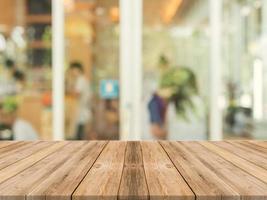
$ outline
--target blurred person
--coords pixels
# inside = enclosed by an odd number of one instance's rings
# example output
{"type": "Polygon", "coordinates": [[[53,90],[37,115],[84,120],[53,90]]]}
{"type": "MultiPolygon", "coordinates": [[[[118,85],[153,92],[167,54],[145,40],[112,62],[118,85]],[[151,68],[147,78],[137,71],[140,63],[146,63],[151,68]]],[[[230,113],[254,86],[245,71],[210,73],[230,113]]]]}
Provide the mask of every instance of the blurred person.
{"type": "Polygon", "coordinates": [[[7,59],[5,62],[5,66],[7,71],[7,75],[11,78],[16,69],[16,65],[14,61],[10,59],[7,59]]]}
{"type": "Polygon", "coordinates": [[[38,134],[36,131],[29,122],[19,118],[17,115],[17,108],[18,110],[17,104],[13,98],[5,98],[0,104],[0,123],[10,128],[12,135],[11,139],[17,140],[21,140],[28,141],[37,140],[38,138],[38,134]]]}
{"type": "Polygon", "coordinates": [[[168,139],[168,132],[166,126],[166,116],[169,105],[172,104],[175,110],[176,114],[176,118],[186,121],[190,120],[188,114],[189,110],[195,111],[194,107],[195,107],[194,97],[196,97],[198,93],[195,74],[189,68],[183,67],[175,67],[169,69],[165,71],[161,78],[160,86],[156,93],[152,97],[149,103],[148,107],[150,115],[151,131],[152,135],[157,139],[168,139]]]}
{"type": "Polygon", "coordinates": [[[148,104],[149,114],[150,116],[151,132],[154,138],[157,139],[163,140],[167,138],[166,123],[166,114],[168,102],[168,99],[169,97],[165,90],[159,90],[153,94],[148,104]]]}
{"type": "Polygon", "coordinates": [[[84,69],[81,63],[79,62],[72,62],[69,68],[69,72],[72,78],[73,84],[74,85],[69,86],[69,90],[68,93],[74,96],[78,101],[78,109],[76,118],[75,122],[76,126],[76,139],[79,140],[85,139],[85,134],[86,124],[87,126],[91,119],[90,100],[90,98],[91,94],[89,82],[84,73],[84,69]]]}
{"type": "Polygon", "coordinates": [[[23,89],[25,85],[25,76],[24,72],[20,71],[21,70],[17,70],[13,72],[13,78],[15,82],[15,90],[16,94],[22,92],[23,89]]]}
{"type": "Polygon", "coordinates": [[[118,140],[119,138],[119,100],[117,99],[103,99],[98,103],[94,109],[95,113],[94,118],[95,120],[93,126],[96,135],[96,139],[103,140],[118,140]]]}

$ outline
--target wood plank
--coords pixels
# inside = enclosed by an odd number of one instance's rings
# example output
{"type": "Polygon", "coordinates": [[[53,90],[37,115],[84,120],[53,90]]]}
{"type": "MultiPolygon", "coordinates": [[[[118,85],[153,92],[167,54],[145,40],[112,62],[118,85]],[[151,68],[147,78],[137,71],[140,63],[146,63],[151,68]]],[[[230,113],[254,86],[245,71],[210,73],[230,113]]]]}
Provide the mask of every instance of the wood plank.
{"type": "Polygon", "coordinates": [[[85,141],[71,142],[16,142],[9,145],[0,142],[0,200],[69,200],[120,199],[145,199],[158,200],[167,199],[226,200],[267,200],[267,184],[265,180],[267,158],[265,142],[249,141],[209,142],[170,142],[166,141],[154,142],[115,142],[95,141],[89,142],[85,141]]]}
{"type": "Polygon", "coordinates": [[[30,144],[30,142],[18,141],[20,142],[15,142],[9,145],[5,146],[1,148],[0,149],[0,159],[8,154],[14,150],[21,148],[22,148],[26,145],[30,144]]]}
{"type": "Polygon", "coordinates": [[[0,144],[0,149],[8,146],[14,144],[19,142],[9,141],[1,141],[0,144]]]}
{"type": "Polygon", "coordinates": [[[238,167],[242,169],[248,173],[267,183],[267,171],[263,168],[252,163],[240,157],[221,148],[215,145],[210,142],[203,142],[200,144],[204,146],[207,148],[211,151],[216,153],[222,157],[226,160],[230,162],[238,167]]]}
{"type": "Polygon", "coordinates": [[[15,176],[4,182],[0,186],[0,195],[3,200],[7,198],[11,200],[24,200],[26,195],[32,190],[32,188],[37,186],[49,177],[55,171],[62,165],[66,162],[66,160],[82,147],[85,142],[73,142],[66,145],[65,141],[63,148],[58,149],[40,161],[31,166],[15,176]]]}
{"type": "Polygon", "coordinates": [[[37,152],[33,152],[33,154],[24,159],[17,162],[4,169],[0,170],[0,183],[1,183],[12,177],[36,163],[64,146],[70,142],[51,142],[51,144],[49,147],[37,152]]]}
{"type": "Polygon", "coordinates": [[[35,187],[33,186],[32,191],[27,194],[27,200],[70,200],[73,193],[77,187],[91,168],[95,161],[98,157],[107,143],[103,141],[94,142],[87,142],[72,156],[61,166],[56,170],[49,175],[42,183],[35,187]]]}
{"type": "Polygon", "coordinates": [[[196,155],[205,166],[211,170],[218,176],[234,190],[238,192],[242,199],[249,200],[264,200],[267,195],[267,185],[263,182],[255,177],[249,174],[245,171],[234,165],[217,154],[215,152],[211,151],[202,144],[204,142],[180,142],[185,146],[194,154],[196,155]]]}
{"type": "Polygon", "coordinates": [[[106,199],[108,200],[117,199],[121,178],[123,169],[125,152],[126,148],[126,142],[114,142],[109,143],[105,148],[91,169],[85,177],[77,189],[74,193],[72,199],[75,200],[83,200],[106,199]]]}
{"type": "Polygon", "coordinates": [[[263,168],[267,170],[267,155],[249,148],[244,147],[246,146],[238,145],[237,143],[233,142],[216,142],[212,143],[238,156],[263,168]]]}
{"type": "Polygon", "coordinates": [[[236,200],[240,199],[240,195],[229,186],[216,174],[211,170],[204,164],[187,148],[181,143],[164,141],[160,142],[163,147],[178,170],[184,178],[194,192],[196,196],[197,200],[221,200],[227,199],[236,200]]]}
{"type": "Polygon", "coordinates": [[[248,142],[255,144],[262,144],[263,146],[263,147],[267,148],[267,140],[248,140],[248,142]]]}
{"type": "MultiPolygon", "coordinates": [[[[265,143],[260,143],[256,142],[254,143],[246,141],[235,141],[235,144],[238,144],[250,149],[252,149],[258,152],[260,152],[264,154],[267,154],[267,149],[265,147],[265,143]]],[[[229,142],[231,142],[230,140],[229,142]]]]}
{"type": "Polygon", "coordinates": [[[143,166],[143,159],[141,147],[140,142],[128,142],[127,144],[125,156],[125,160],[123,172],[119,191],[119,195],[118,199],[123,200],[131,199],[132,200],[144,200],[149,199],[148,194],[148,189],[146,181],[145,174],[143,166]]]}
{"type": "Polygon", "coordinates": [[[0,170],[7,167],[8,166],[31,155],[33,152],[37,152],[42,149],[50,145],[50,142],[43,142],[37,141],[39,142],[32,142],[26,145],[24,145],[19,148],[17,148],[3,154],[1,154],[0,163],[0,170]]]}
{"type": "Polygon", "coordinates": [[[229,143],[233,145],[238,147],[239,148],[245,149],[245,150],[257,155],[262,156],[267,159],[267,153],[266,153],[264,148],[260,146],[261,145],[256,143],[251,145],[252,144],[248,145],[250,146],[244,145],[244,142],[232,141],[227,141],[227,143],[229,143]]]}
{"type": "Polygon", "coordinates": [[[141,142],[141,144],[143,155],[144,168],[146,176],[150,197],[151,200],[173,200],[171,199],[179,200],[196,199],[194,194],[189,187],[177,170],[159,143],[151,142],[141,142]]]}

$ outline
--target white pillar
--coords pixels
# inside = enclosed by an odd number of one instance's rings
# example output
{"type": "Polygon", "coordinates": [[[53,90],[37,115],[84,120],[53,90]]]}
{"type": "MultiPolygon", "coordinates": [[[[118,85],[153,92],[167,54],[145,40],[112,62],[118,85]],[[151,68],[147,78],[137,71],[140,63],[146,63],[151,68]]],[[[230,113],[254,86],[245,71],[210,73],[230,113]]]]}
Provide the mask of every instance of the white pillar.
{"type": "Polygon", "coordinates": [[[222,61],[221,56],[222,36],[221,32],[222,22],[222,0],[210,0],[210,35],[211,39],[210,50],[210,107],[209,124],[210,140],[220,140],[223,138],[222,123],[222,111],[220,106],[221,86],[222,82],[221,81],[222,76],[221,69],[222,61]]]}
{"type": "MultiPolygon", "coordinates": [[[[261,49],[262,54],[261,56],[263,64],[263,72],[262,76],[263,82],[261,83],[263,88],[263,97],[262,102],[263,100],[263,105],[262,105],[264,109],[265,109],[267,101],[267,81],[266,77],[267,73],[267,58],[266,54],[267,50],[267,2],[266,0],[262,0],[262,51],[261,49]]],[[[266,121],[267,118],[267,113],[263,111],[263,116],[266,121]]]]}
{"type": "Polygon", "coordinates": [[[141,138],[142,130],[142,114],[141,110],[142,106],[141,102],[142,94],[142,11],[143,13],[142,4],[142,0],[120,0],[120,133],[121,139],[126,140],[138,140],[141,138]]]}
{"type": "Polygon", "coordinates": [[[52,38],[53,36],[52,43],[52,72],[53,78],[52,82],[53,112],[53,140],[63,140],[64,138],[64,81],[64,0],[52,0],[52,38]]]}

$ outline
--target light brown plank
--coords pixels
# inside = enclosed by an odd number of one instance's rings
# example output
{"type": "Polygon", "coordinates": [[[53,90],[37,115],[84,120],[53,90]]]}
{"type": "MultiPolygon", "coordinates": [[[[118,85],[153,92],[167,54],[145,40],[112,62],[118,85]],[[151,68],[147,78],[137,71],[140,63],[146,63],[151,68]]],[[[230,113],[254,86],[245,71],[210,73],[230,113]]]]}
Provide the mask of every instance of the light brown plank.
{"type": "Polygon", "coordinates": [[[1,155],[0,162],[0,170],[12,164],[29,156],[33,154],[33,152],[35,153],[47,147],[52,143],[48,142],[33,142],[26,145],[24,145],[19,148],[14,149],[1,155]]]}
{"type": "Polygon", "coordinates": [[[267,171],[263,168],[252,163],[234,154],[221,148],[210,142],[202,142],[201,144],[210,150],[216,153],[222,157],[226,160],[230,162],[238,167],[242,169],[248,173],[256,177],[266,183],[267,183],[267,171]]]}
{"type": "MultiPolygon", "coordinates": [[[[235,144],[239,144],[247,148],[254,150],[258,152],[260,152],[264,154],[267,154],[267,148],[263,147],[265,146],[265,143],[261,143],[257,142],[253,143],[248,141],[235,141],[235,144]]],[[[231,142],[230,140],[229,142],[231,142]]]]}
{"type": "Polygon", "coordinates": [[[8,196],[10,200],[24,200],[26,195],[32,190],[32,188],[37,186],[47,179],[53,172],[57,170],[60,166],[64,164],[68,158],[81,148],[84,142],[72,142],[71,144],[65,145],[65,142],[61,143],[61,142],[57,144],[64,144],[63,148],[57,150],[50,154],[46,157],[28,168],[4,182],[0,186],[0,193],[1,199],[5,200],[8,196]]]}
{"type": "Polygon", "coordinates": [[[13,144],[17,143],[19,142],[9,141],[1,141],[0,144],[0,148],[3,148],[13,144]]]}
{"type": "Polygon", "coordinates": [[[46,148],[42,150],[37,152],[33,152],[33,154],[24,159],[21,160],[1,170],[0,171],[0,183],[1,183],[12,177],[31,166],[37,162],[48,156],[50,154],[56,151],[69,143],[67,142],[51,142],[51,145],[50,145],[46,148]]]}
{"type": "Polygon", "coordinates": [[[243,142],[241,141],[227,141],[227,143],[229,143],[233,145],[243,149],[257,155],[262,156],[267,159],[267,152],[265,152],[265,150],[261,145],[260,147],[260,142],[259,144],[257,143],[254,144],[253,142],[247,143],[250,145],[244,145],[244,140],[243,142]]]}
{"type": "Polygon", "coordinates": [[[84,177],[88,172],[103,149],[107,143],[103,141],[94,141],[90,142],[86,142],[71,156],[67,159],[63,165],[59,167],[46,178],[42,183],[35,187],[33,186],[31,191],[27,194],[27,200],[70,200],[73,193],[84,177]]]}
{"type": "Polygon", "coordinates": [[[74,193],[72,199],[75,200],[87,200],[104,199],[108,200],[117,199],[121,178],[123,169],[125,152],[126,146],[126,142],[115,142],[110,142],[105,148],[91,169],[85,177],[77,189],[74,193]]]}
{"type": "Polygon", "coordinates": [[[234,142],[216,142],[212,143],[214,144],[240,157],[261,167],[265,169],[267,169],[267,154],[264,154],[260,152],[254,150],[250,148],[246,148],[246,147],[234,142]]]}
{"type": "Polygon", "coordinates": [[[119,197],[117,197],[121,200],[129,200],[127,199],[136,200],[144,200],[148,199],[148,191],[143,164],[143,159],[140,142],[128,142],[127,144],[126,151],[124,167],[119,192],[119,197]]]}
{"type": "Polygon", "coordinates": [[[5,156],[9,154],[10,154],[10,152],[18,150],[16,149],[24,148],[24,146],[30,145],[30,142],[26,142],[20,141],[18,142],[14,142],[9,145],[8,144],[6,147],[4,143],[4,147],[0,148],[0,159],[5,156]]]}
{"type": "Polygon", "coordinates": [[[258,140],[251,140],[247,141],[247,142],[251,143],[255,145],[255,144],[261,146],[265,148],[267,148],[267,141],[265,140],[266,141],[258,140]]]}
{"type": "Polygon", "coordinates": [[[240,195],[229,186],[216,174],[212,171],[205,165],[186,147],[182,143],[174,142],[170,142],[164,141],[166,142],[160,142],[163,147],[178,170],[184,178],[194,192],[198,200],[225,200],[223,199],[232,200],[236,200],[240,199],[240,195]]]}
{"type": "Polygon", "coordinates": [[[146,176],[147,183],[151,200],[188,200],[195,199],[195,196],[187,184],[177,170],[159,143],[153,142],[141,142],[141,144],[143,155],[144,168],[146,176]]]}
{"type": "Polygon", "coordinates": [[[234,190],[238,192],[243,199],[248,200],[264,200],[267,195],[267,184],[266,184],[260,180],[234,165],[230,162],[226,160],[216,153],[210,150],[201,144],[204,142],[180,142],[185,146],[195,155],[196,155],[205,166],[211,170],[218,176],[234,190]]]}

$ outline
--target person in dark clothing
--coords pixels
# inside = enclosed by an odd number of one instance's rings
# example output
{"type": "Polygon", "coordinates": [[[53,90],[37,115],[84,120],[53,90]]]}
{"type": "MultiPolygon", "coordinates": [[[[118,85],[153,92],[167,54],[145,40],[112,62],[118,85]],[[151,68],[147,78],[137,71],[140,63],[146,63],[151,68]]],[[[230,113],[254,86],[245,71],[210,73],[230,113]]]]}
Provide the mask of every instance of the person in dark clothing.
{"type": "Polygon", "coordinates": [[[166,115],[167,105],[167,101],[157,93],[154,93],[150,101],[149,100],[148,109],[150,114],[151,132],[156,139],[166,139],[167,135],[167,132],[165,128],[166,115]]]}

